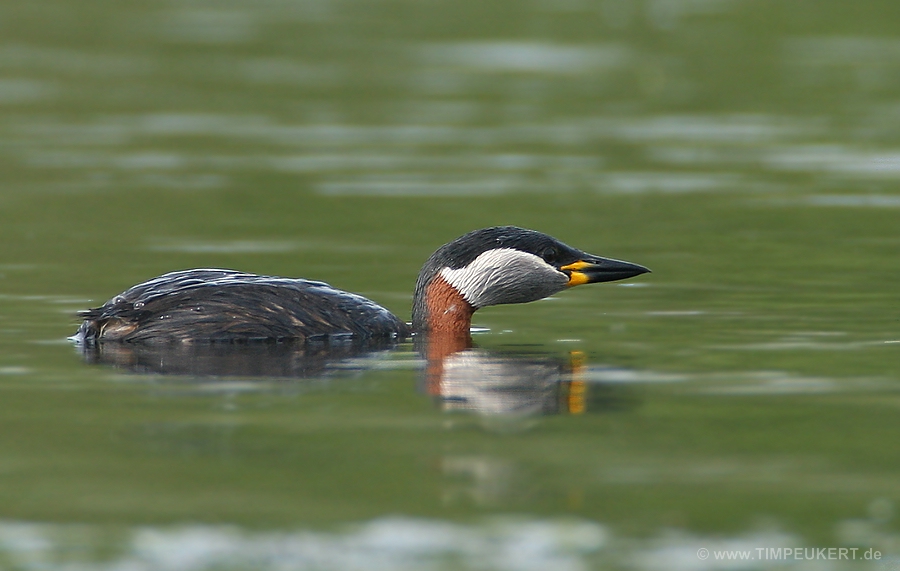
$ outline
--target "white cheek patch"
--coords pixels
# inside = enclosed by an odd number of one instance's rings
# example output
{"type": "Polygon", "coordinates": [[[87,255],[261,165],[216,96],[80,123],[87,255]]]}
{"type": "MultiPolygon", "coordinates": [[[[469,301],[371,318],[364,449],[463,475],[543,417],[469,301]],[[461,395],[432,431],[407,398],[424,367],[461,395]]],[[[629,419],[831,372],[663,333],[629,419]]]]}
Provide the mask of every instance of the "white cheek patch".
{"type": "Polygon", "coordinates": [[[537,256],[518,250],[507,248],[500,248],[484,252],[468,265],[458,269],[443,268],[439,274],[451,285],[475,308],[499,304],[522,303],[538,300],[558,292],[565,288],[568,281],[568,276],[552,267],[537,256]]]}

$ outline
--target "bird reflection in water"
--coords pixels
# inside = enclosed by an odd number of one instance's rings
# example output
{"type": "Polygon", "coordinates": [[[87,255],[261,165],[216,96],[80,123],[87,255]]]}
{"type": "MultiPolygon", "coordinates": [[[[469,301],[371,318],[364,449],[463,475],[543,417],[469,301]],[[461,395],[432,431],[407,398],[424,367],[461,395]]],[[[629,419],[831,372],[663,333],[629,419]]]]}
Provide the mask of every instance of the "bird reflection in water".
{"type": "Polygon", "coordinates": [[[270,379],[299,379],[329,376],[335,372],[366,368],[364,364],[367,358],[372,361],[399,345],[394,339],[371,339],[362,341],[350,338],[311,340],[302,342],[197,343],[123,344],[113,343],[90,346],[76,346],[87,363],[108,365],[134,373],[145,374],[181,375],[207,378],[224,377],[236,377],[270,379]]]}
{"type": "Polygon", "coordinates": [[[441,335],[433,333],[418,342],[419,349],[426,357],[424,380],[424,390],[435,398],[439,406],[445,411],[465,411],[484,415],[525,416],[559,414],[579,414],[626,408],[632,403],[631,396],[622,387],[588,383],[586,355],[580,351],[572,351],[565,357],[538,351],[492,351],[475,347],[468,335],[441,335]]]}
{"type": "MultiPolygon", "coordinates": [[[[565,356],[527,349],[496,351],[474,346],[469,336],[431,334],[415,338],[414,346],[424,362],[419,390],[434,397],[437,407],[449,412],[467,412],[485,416],[528,417],[537,415],[568,414],[614,410],[629,406],[631,395],[621,386],[589,382],[586,356],[581,351],[572,351],[565,356]]],[[[77,347],[88,364],[105,365],[133,373],[189,376],[204,379],[226,378],[263,379],[311,379],[344,375],[376,368],[393,352],[409,349],[409,345],[390,340],[368,340],[365,344],[350,338],[313,340],[302,343],[283,342],[219,343],[105,344],[77,347]]]]}

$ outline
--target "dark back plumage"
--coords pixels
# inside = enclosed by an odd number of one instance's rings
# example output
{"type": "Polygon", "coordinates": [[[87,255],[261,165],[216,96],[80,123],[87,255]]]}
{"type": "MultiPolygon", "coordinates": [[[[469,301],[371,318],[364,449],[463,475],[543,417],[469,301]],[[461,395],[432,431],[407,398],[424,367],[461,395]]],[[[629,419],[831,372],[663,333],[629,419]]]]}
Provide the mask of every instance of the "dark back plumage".
{"type": "Polygon", "coordinates": [[[385,337],[400,338],[410,335],[406,324],[384,308],[361,296],[336,289],[323,282],[255,275],[231,270],[205,269],[173,272],[137,285],[110,300],[99,308],[82,312],[83,323],[74,338],[88,344],[101,340],[132,342],[270,340],[287,339],[302,340],[333,336],[351,336],[359,338],[385,337]]]}

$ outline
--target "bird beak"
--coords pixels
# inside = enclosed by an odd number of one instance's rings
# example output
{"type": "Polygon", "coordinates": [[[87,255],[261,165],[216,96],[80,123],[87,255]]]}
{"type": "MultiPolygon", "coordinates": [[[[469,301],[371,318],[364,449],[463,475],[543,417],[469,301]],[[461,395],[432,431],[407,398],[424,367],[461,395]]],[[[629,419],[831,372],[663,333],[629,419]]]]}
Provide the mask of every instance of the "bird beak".
{"type": "Polygon", "coordinates": [[[585,284],[620,280],[651,272],[648,268],[629,262],[587,255],[583,259],[558,268],[569,275],[568,287],[585,284]]]}

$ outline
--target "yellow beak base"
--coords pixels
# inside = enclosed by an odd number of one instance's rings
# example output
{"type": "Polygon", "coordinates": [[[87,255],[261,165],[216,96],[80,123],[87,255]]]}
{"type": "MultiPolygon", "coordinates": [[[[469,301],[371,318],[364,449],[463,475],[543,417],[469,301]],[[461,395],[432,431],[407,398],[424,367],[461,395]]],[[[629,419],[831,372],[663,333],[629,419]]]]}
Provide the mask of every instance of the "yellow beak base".
{"type": "Polygon", "coordinates": [[[570,272],[569,281],[566,283],[567,287],[572,287],[589,283],[590,279],[586,273],[578,271],[593,265],[584,261],[578,261],[559,268],[561,270],[570,272]]]}
{"type": "Polygon", "coordinates": [[[572,287],[589,283],[590,279],[586,273],[576,271],[572,271],[570,274],[569,280],[566,285],[568,287],[572,287]]]}

